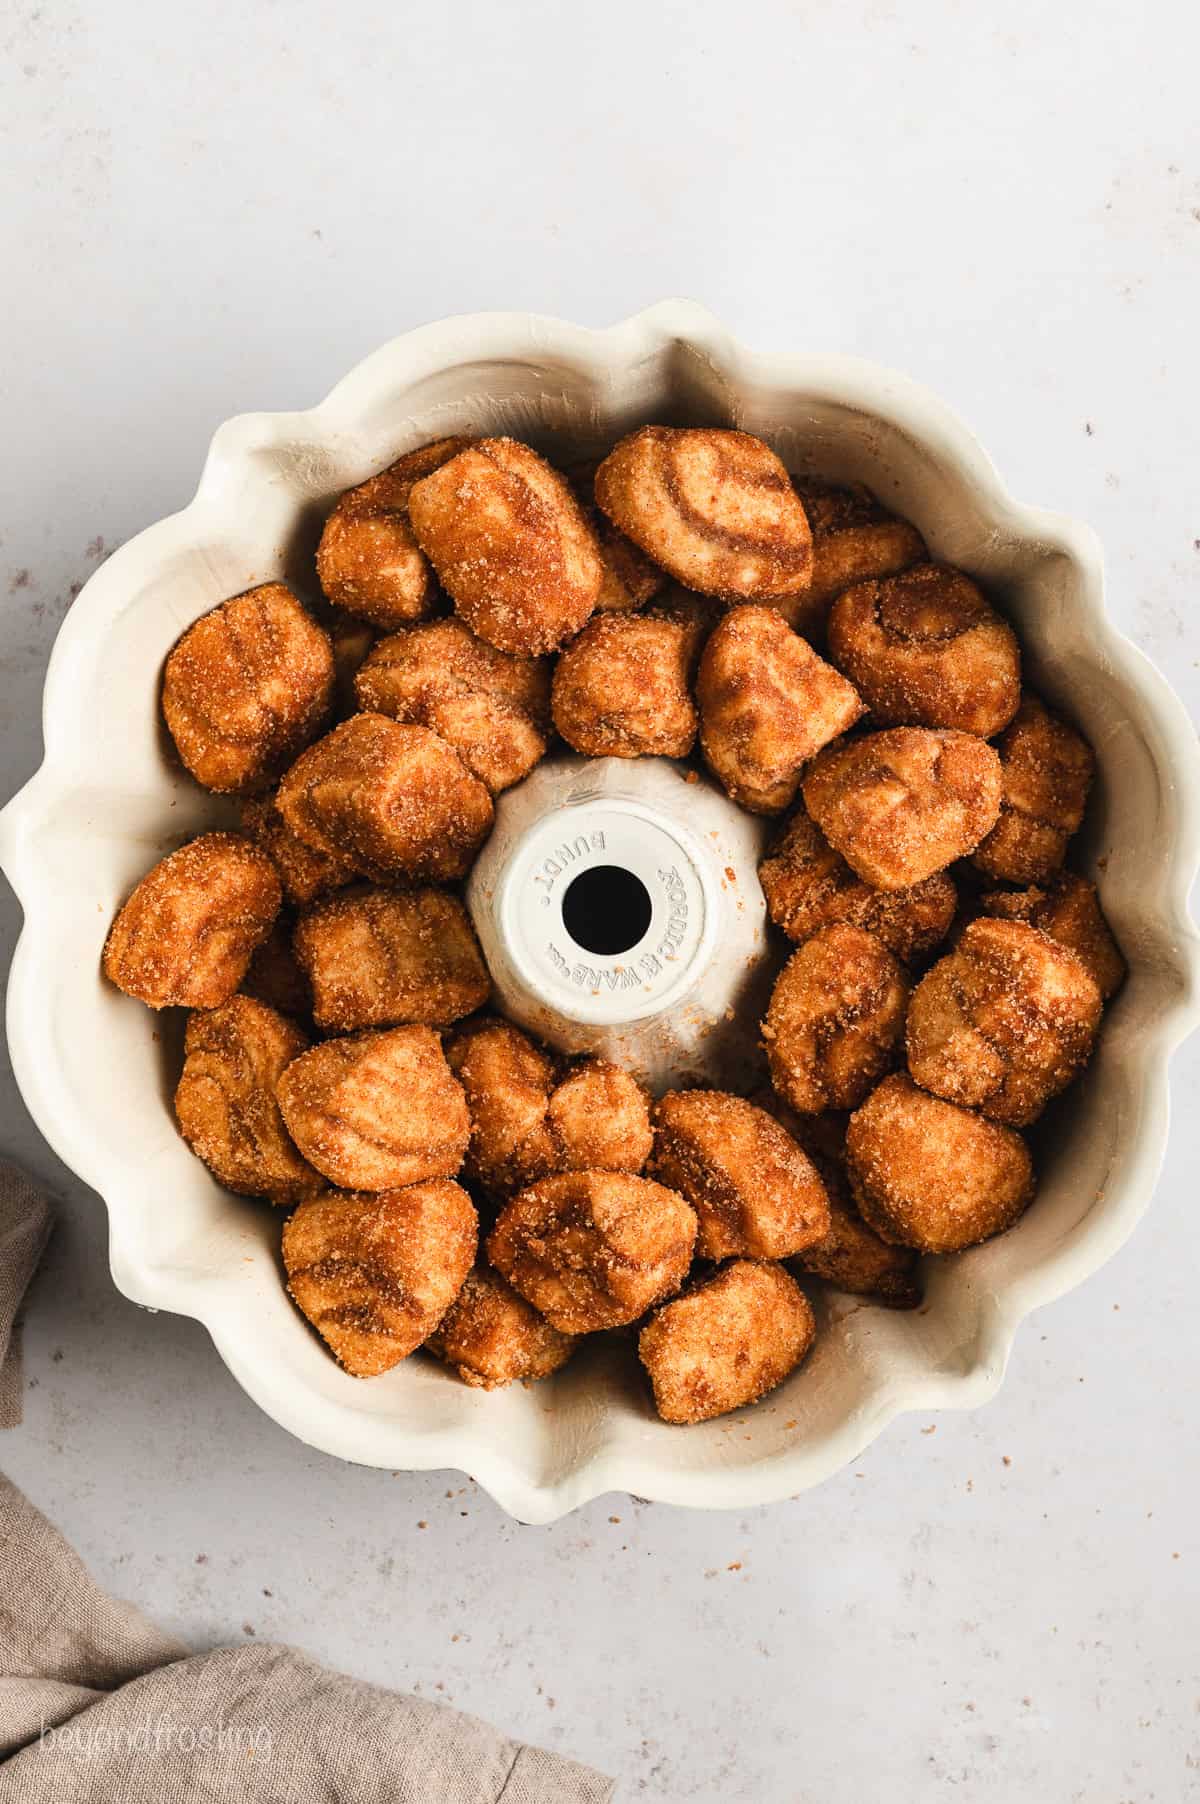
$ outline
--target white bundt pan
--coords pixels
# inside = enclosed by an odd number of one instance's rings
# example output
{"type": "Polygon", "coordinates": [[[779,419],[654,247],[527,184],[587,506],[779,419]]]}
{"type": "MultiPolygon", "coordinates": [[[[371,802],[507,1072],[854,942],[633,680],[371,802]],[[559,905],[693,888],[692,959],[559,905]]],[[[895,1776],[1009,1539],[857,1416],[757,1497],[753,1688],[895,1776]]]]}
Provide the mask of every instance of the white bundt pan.
{"type": "Polygon", "coordinates": [[[1130,1235],[1154,1190],[1168,1129],[1168,1056],[1198,1020],[1200,945],[1185,900],[1200,855],[1200,769],[1191,725],[1163,678],[1105,616],[1100,545],[1085,526],[1012,501],[980,446],[936,398],[902,377],[847,357],[751,355],[698,306],[668,302],[603,332],[515,313],[456,318],[409,333],[367,359],[310,413],[243,415],[218,430],[193,503],[124,546],[91,579],[63,623],[46,676],[43,767],[0,816],[0,856],[26,916],[8,987],[8,1035],[19,1088],[49,1143],[108,1203],[112,1276],[128,1298],[202,1320],[235,1377],[264,1410],[305,1442],[347,1459],[387,1468],[462,1468],[520,1520],[539,1524],[613,1489],[695,1507],[743,1507],[797,1493],[850,1462],[899,1411],[980,1404],[998,1388],[1018,1322],[1095,1271],[1130,1235]],[[927,1266],[925,1307],[905,1314],[826,1296],[816,1350],[788,1382],[756,1408],[697,1428],[668,1427],[653,1416],[629,1348],[598,1342],[548,1384],[483,1394],[421,1356],[368,1383],[343,1374],[287,1300],[278,1267],[278,1216],[219,1189],[177,1136],[171,1106],[178,1029],[101,981],[100,947],[115,909],[145,868],[191,833],[230,817],[163,756],[157,682],[166,653],[183,628],[224,597],[281,574],[311,592],[313,547],[330,498],[408,448],[445,433],[509,433],[586,456],[645,420],[736,425],[767,438],[791,468],[864,481],[923,530],[934,553],[975,575],[1018,625],[1032,682],[1082,723],[1100,762],[1083,855],[1131,966],[1088,1074],[1037,1138],[1042,1186],[1028,1215],[1001,1240],[927,1266]]]}

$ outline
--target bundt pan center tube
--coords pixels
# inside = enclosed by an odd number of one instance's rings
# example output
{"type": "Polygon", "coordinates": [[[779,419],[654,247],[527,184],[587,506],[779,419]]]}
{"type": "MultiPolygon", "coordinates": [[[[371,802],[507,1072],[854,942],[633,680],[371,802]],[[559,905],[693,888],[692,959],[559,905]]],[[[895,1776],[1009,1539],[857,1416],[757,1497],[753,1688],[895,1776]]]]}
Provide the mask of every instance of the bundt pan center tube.
{"type": "MultiPolygon", "coordinates": [[[[1152,1196],[1168,1130],[1168,1055],[1197,1021],[1200,957],[1186,898],[1200,859],[1200,774],[1192,725],[1164,680],[1105,615],[1100,547],[1086,526],[1013,500],[977,442],[936,397],[898,375],[853,358],[749,353],[699,306],[671,301],[601,332],[518,313],[451,319],[406,334],[367,359],[310,412],[243,415],[219,428],[192,504],[128,542],[96,571],[64,619],[45,680],[45,763],[0,816],[0,857],[26,917],[9,981],[7,1027],[16,1081],[48,1142],[108,1206],[113,1279],[130,1299],[202,1320],[237,1380],[274,1420],[324,1452],[387,1469],[464,1469],[519,1519],[541,1523],[612,1489],[691,1506],[743,1508],[794,1494],[851,1462],[899,1411],[975,1405],[996,1391],[1020,1320],[1091,1274],[1126,1241],[1152,1196]],[[755,1408],[683,1430],[657,1418],[630,1349],[601,1333],[537,1389],[474,1390],[422,1354],[365,1383],[340,1370],[290,1302],[279,1279],[279,1215],[223,1190],[180,1138],[170,1104],[182,1058],[177,1014],[154,1015],[104,981],[99,962],[108,924],[147,868],[186,839],[237,818],[165,756],[157,678],[180,634],[221,601],[277,579],[315,601],[314,552],[334,500],[405,452],[447,435],[512,434],[563,465],[596,457],[646,422],[737,427],[763,438],[797,476],[865,484],[924,537],[932,557],[965,571],[1018,632],[1031,686],[1078,725],[1097,755],[1095,797],[1078,850],[1130,967],[1086,1076],[1036,1133],[1037,1200],[1005,1236],[926,1264],[921,1308],[889,1311],[822,1290],[815,1343],[803,1366],[755,1408]]],[[[468,898],[496,978],[498,1006],[561,1047],[596,1048],[642,1071],[653,1087],[724,1080],[759,1032],[765,928],[756,874],[762,824],[665,759],[584,762],[555,756],[499,802],[495,832],[476,867],[468,898]]]]}

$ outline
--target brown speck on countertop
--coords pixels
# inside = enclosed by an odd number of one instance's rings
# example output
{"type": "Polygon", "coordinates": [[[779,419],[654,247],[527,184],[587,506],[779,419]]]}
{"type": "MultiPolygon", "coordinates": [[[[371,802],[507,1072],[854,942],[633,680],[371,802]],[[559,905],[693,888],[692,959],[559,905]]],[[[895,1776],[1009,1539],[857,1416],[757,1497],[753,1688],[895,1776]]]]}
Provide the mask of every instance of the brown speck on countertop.
{"type": "Polygon", "coordinates": [[[609,1523],[615,1525],[619,1525],[621,1521],[620,1517],[616,1515],[611,1515],[608,1519],[609,1523]]]}
{"type": "Polygon", "coordinates": [[[1094,428],[1091,422],[1085,422],[1085,434],[1090,437],[1094,436],[1094,428]]]}
{"type": "Polygon", "coordinates": [[[428,1526],[428,1522],[425,1520],[418,1520],[417,1526],[419,1530],[425,1530],[428,1526]]]}
{"type": "Polygon", "coordinates": [[[208,1563],[208,1555],[205,1553],[198,1553],[195,1557],[195,1563],[198,1565],[203,1565],[208,1563]]]}
{"type": "Polygon", "coordinates": [[[253,1637],[255,1634],[255,1630],[252,1624],[246,1622],[242,1624],[244,1634],[253,1637]]]}
{"type": "Polygon", "coordinates": [[[930,1435],[936,1433],[937,1429],[937,1424],[932,1424],[921,1429],[921,1435],[930,1435]]]}
{"type": "Polygon", "coordinates": [[[64,1351],[60,1348],[56,1348],[52,1354],[52,1359],[54,1363],[61,1363],[64,1358],[64,1351]]]}
{"type": "Polygon", "coordinates": [[[1002,1458],[1002,1462],[1005,1467],[1011,1467],[1012,1463],[1011,1457],[1005,1454],[1002,1458]]]}
{"type": "Polygon", "coordinates": [[[273,1598],[273,1593],[271,1589],[263,1586],[262,1591],[262,1595],[267,1598],[273,1598]]]}
{"type": "Polygon", "coordinates": [[[19,590],[29,587],[31,582],[31,572],[29,568],[23,567],[14,572],[11,578],[9,586],[9,592],[14,593],[19,590]]]}
{"type": "Polygon", "coordinates": [[[742,1570],[742,1561],[733,1561],[727,1566],[727,1570],[731,1572],[738,1572],[742,1570]]]}
{"type": "Polygon", "coordinates": [[[966,1482],[966,1490],[968,1493],[972,1493],[974,1488],[973,1479],[969,1478],[966,1482]]]}

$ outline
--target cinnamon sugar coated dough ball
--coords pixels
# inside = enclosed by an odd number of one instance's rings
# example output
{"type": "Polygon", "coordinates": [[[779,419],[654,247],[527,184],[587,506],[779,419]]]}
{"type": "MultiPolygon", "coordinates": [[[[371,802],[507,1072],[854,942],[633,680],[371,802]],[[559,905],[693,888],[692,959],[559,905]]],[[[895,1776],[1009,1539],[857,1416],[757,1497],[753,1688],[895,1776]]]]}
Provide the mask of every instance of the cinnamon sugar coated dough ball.
{"type": "Polygon", "coordinates": [[[204,834],[160,861],[142,878],[113,921],[102,955],[103,974],[121,990],[152,1007],[215,1008],[228,1000],[239,988],[255,949],[267,936],[282,904],[281,885],[269,858],[246,840],[228,832],[204,834]]]}
{"type": "Polygon", "coordinates": [[[332,603],[386,630],[423,617],[433,609],[438,585],[413,533],[407,508],[413,485],[467,447],[471,440],[459,437],[442,438],[405,455],[367,481],[343,493],[329,515],[317,551],[317,572],[323,591],[332,603]]]}
{"type": "Polygon", "coordinates": [[[272,796],[247,800],[241,807],[241,828],[270,858],[278,874],[285,900],[293,906],[303,906],[351,882],[356,874],[351,862],[332,852],[317,849],[296,836],[287,825],[272,796]]]}
{"type": "Polygon", "coordinates": [[[1082,822],[1095,767],[1091,747],[1075,729],[1049,711],[1036,696],[1026,695],[1013,722],[999,741],[1003,788],[999,820],[974,854],[974,864],[993,877],[1016,883],[1042,883],[1062,866],[1068,842],[1082,822]]]}
{"type": "Polygon", "coordinates": [[[886,1078],[851,1117],[846,1136],[846,1163],[854,1197],[865,1220],[884,1239],[928,1253],[949,1253],[976,1244],[1010,1228],[1028,1204],[1034,1192],[1034,1173],[1028,1149],[1018,1132],[920,1090],[908,1075],[896,1073],[886,1078]]]}
{"type": "Polygon", "coordinates": [[[336,708],[337,719],[341,720],[359,710],[354,688],[357,674],[377,640],[377,630],[369,623],[335,608],[329,608],[329,617],[325,622],[334,655],[336,708]]]}
{"type": "Polygon", "coordinates": [[[859,928],[842,924],[825,928],[806,941],[792,956],[776,981],[762,1030],[773,1084],[785,1101],[800,1114],[855,1107],[892,1063],[904,1026],[910,988],[899,963],[881,942],[859,928]]]}
{"type": "Polygon", "coordinates": [[[696,692],[700,710],[700,737],[705,759],[733,800],[754,813],[779,813],[794,800],[802,768],[823,746],[849,729],[864,713],[863,703],[850,683],[828,664],[770,606],[746,605],[732,608],[708,638],[699,666],[696,692]]]}
{"type": "Polygon", "coordinates": [[[477,1215],[465,1190],[446,1179],[434,1179],[376,1193],[330,1192],[300,1205],[284,1224],[282,1249],[291,1297],[348,1373],[364,1378],[383,1374],[408,1356],[432,1334],[464,1284],[475,1257],[478,1235],[477,1215]]]}
{"type": "Polygon", "coordinates": [[[162,712],[184,765],[205,788],[221,793],[243,793],[266,788],[327,723],[334,701],[334,662],[329,638],[285,584],[274,581],[223,602],[185,631],[166,661],[162,692],[162,712]]]}
{"type": "Polygon", "coordinates": [[[694,612],[668,606],[639,613],[609,613],[596,616],[561,654],[556,665],[552,689],[553,723],[573,750],[590,757],[688,756],[694,743],[699,722],[689,686],[703,630],[694,612]]]}
{"type": "Polygon", "coordinates": [[[467,768],[495,794],[525,777],[545,753],[550,706],[550,672],[546,660],[511,656],[477,637],[459,619],[431,621],[385,637],[376,644],[357,675],[355,688],[361,709],[430,728],[454,748],[467,768]]]}
{"type": "Polygon", "coordinates": [[[1075,873],[1066,871],[1049,880],[1045,887],[1035,886],[1020,892],[989,892],[980,899],[981,912],[1000,918],[1025,921],[1073,951],[1083,963],[1106,1001],[1123,985],[1127,966],[1102,910],[1095,885],[1075,873]]]}
{"type": "Polygon", "coordinates": [[[864,579],[888,576],[928,557],[921,534],[909,522],[890,513],[864,484],[833,485],[814,478],[795,476],[792,481],[808,515],[813,542],[813,572],[807,591],[782,606],[782,611],[796,629],[818,638],[823,636],[831,604],[841,592],[864,579]]]}
{"type": "Polygon", "coordinates": [[[304,1021],[311,1016],[312,998],[307,978],[295,958],[292,943],[294,921],[290,915],[280,913],[267,936],[254,951],[238,992],[261,1002],[290,1018],[304,1021]]]}
{"type": "Polygon", "coordinates": [[[464,876],[493,824],[493,804],[487,787],[471,774],[452,747],[427,728],[395,722],[379,714],[357,714],[311,747],[282,779],[276,801],[287,828],[305,843],[336,858],[352,861],[360,872],[381,881],[405,877],[446,882],[464,876]]]}
{"type": "Polygon", "coordinates": [[[846,1293],[871,1298],[890,1308],[914,1308],[921,1300],[915,1251],[883,1241],[861,1216],[851,1194],[845,1170],[845,1136],[848,1117],[839,1111],[798,1117],[774,1091],[767,1089],[752,1098],[776,1117],[809,1156],[825,1185],[829,1208],[829,1230],[788,1260],[794,1269],[817,1277],[846,1293]]]}
{"type": "Polygon", "coordinates": [[[909,1071],[922,1088],[1014,1126],[1027,1126],[1039,1116],[1047,1101],[1070,1083],[1089,1057],[1102,1010],[1101,993],[1080,958],[1026,922],[980,918],[966,927],[955,949],[935,964],[914,991],[908,1018],[906,1040],[909,1071]]]}
{"type": "Polygon", "coordinates": [[[977,737],[951,730],[896,728],[826,748],[811,765],[802,784],[806,809],[827,839],[864,881],[888,892],[912,887],[972,851],[995,824],[1000,807],[1001,771],[996,751],[977,737]]]}
{"type": "Polygon", "coordinates": [[[488,1259],[551,1324],[564,1334],[578,1334],[627,1325],[679,1287],[690,1265],[696,1236],[696,1217],[681,1196],[659,1184],[628,1173],[572,1171],[550,1176],[518,1193],[503,1209],[487,1242],[488,1259]]]}
{"type": "Polygon", "coordinates": [[[684,1425],[702,1422],[754,1403],[786,1378],[806,1356],[816,1334],[812,1309],[801,1287],[779,1265],[739,1260],[726,1265],[716,1276],[663,1307],[640,1333],[637,1351],[650,1377],[657,1413],[667,1422],[684,1425]]]}
{"type": "Polygon", "coordinates": [[[415,486],[409,499],[410,517],[419,542],[468,627],[501,651],[532,657],[555,650],[583,626],[600,596],[604,570],[596,540],[566,480],[527,445],[506,437],[481,439],[415,486]]]}
{"type": "Polygon", "coordinates": [[[807,589],[812,570],[812,539],[805,511],[781,462],[762,441],[742,432],[709,428],[673,428],[651,425],[623,438],[602,462],[595,477],[596,501],[613,522],[657,564],[689,588],[730,601],[779,599],[807,589]]]}
{"type": "Polygon", "coordinates": [[[828,1230],[828,1201],[823,1183],[809,1158],[774,1117],[743,1098],[713,1090],[674,1091],[661,1098],[656,1111],[653,1174],[687,1199],[699,1219],[697,1257],[715,1260],[737,1255],[782,1259],[821,1237],[828,1230]]]}
{"type": "Polygon", "coordinates": [[[948,874],[940,871],[910,887],[893,891],[878,890],[863,881],[831,846],[801,805],[769,848],[757,871],[771,920],[793,941],[800,943],[824,927],[842,923],[868,930],[904,963],[920,958],[946,937],[957,910],[957,888],[948,874]]]}
{"type": "Polygon", "coordinates": [[[653,1139],[648,1095],[631,1075],[606,1059],[588,1055],[563,1065],[527,1035],[506,1021],[487,1018],[467,1024],[447,1041],[446,1056],[467,1097],[472,1126],[466,1164],[469,1175],[494,1194],[506,1195],[550,1174],[570,1169],[640,1171],[650,1154],[653,1139]]]}
{"type": "Polygon", "coordinates": [[[829,654],[835,664],[853,681],[878,724],[956,728],[988,738],[1010,723],[1020,702],[1020,649],[1015,633],[989,605],[975,584],[961,572],[944,565],[921,563],[900,574],[860,583],[845,591],[833,604],[828,623],[829,654]]]}
{"type": "Polygon", "coordinates": [[[290,1204],[324,1189],[324,1180],[301,1156],[287,1132],[276,1101],[275,1086],[285,1067],[308,1048],[308,1039],[293,1022],[266,1005],[242,994],[215,1009],[192,1011],[186,1028],[184,1065],[175,1096],[176,1113],[183,1138],[223,1186],[238,1194],[267,1197],[276,1204],[290,1204]]]}
{"type": "Polygon", "coordinates": [[[667,580],[666,572],[653,563],[638,546],[617,528],[594,502],[594,480],[599,464],[595,462],[571,465],[564,472],[595,536],[603,567],[602,585],[596,604],[597,611],[626,610],[643,606],[661,591],[667,580]]]}
{"type": "Polygon", "coordinates": [[[387,1190],[429,1178],[454,1176],[461,1167],[470,1130],[466,1101],[445,1060],[437,1035],[427,1026],[413,1025],[326,1041],[303,1054],[287,1066],[277,1084],[277,1096],[287,1129],[306,1159],[332,1183],[351,1189],[387,1190]]]}
{"type": "Polygon", "coordinates": [[[362,887],[330,898],[302,914],[293,937],[296,955],[312,986],[314,1020],[321,1029],[340,1033],[405,1023],[445,1026],[484,1005],[492,986],[466,909],[458,898],[439,889],[393,890],[362,887]]]}
{"type": "Polygon", "coordinates": [[[578,1338],[557,1331],[495,1271],[483,1265],[475,1267],[426,1346],[428,1351],[454,1368],[461,1379],[470,1386],[491,1390],[519,1381],[527,1383],[546,1378],[565,1365],[578,1344],[578,1338]]]}

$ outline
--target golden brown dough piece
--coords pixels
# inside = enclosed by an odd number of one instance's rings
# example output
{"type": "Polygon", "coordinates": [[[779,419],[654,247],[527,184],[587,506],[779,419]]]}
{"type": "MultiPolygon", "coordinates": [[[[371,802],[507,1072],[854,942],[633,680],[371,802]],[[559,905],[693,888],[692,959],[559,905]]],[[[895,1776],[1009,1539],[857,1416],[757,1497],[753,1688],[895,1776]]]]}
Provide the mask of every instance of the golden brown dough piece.
{"type": "Polygon", "coordinates": [[[1068,1085],[1089,1058],[1102,1009],[1101,992],[1076,954],[1025,922],[981,918],[967,926],[955,949],[933,966],[913,992],[906,1032],[908,1065],[913,1078],[925,1089],[1013,1126],[1026,1126],[1038,1118],[1048,1100],[1068,1085]]]}
{"type": "Polygon", "coordinates": [[[426,1346],[431,1353],[456,1369],[458,1376],[469,1386],[491,1390],[519,1381],[527,1383],[548,1377],[565,1365],[578,1344],[577,1337],[560,1333],[521,1297],[499,1273],[483,1265],[476,1266],[426,1346]]]}
{"type": "Polygon", "coordinates": [[[352,1189],[389,1190],[429,1178],[454,1176],[461,1166],[471,1128],[465,1098],[446,1062],[437,1035],[427,1026],[413,1025],[325,1041],[289,1064],[277,1084],[278,1101],[289,1132],[305,1157],[334,1184],[352,1189]]]}
{"type": "Polygon", "coordinates": [[[790,625],[809,636],[822,638],[831,604],[842,591],[863,580],[888,576],[928,557],[924,539],[911,523],[888,512],[868,488],[861,484],[833,485],[814,478],[796,476],[792,480],[807,514],[813,539],[813,573],[808,590],[780,606],[790,625]]]}
{"type": "Polygon", "coordinates": [[[403,892],[363,887],[330,898],[301,915],[294,937],[295,952],[312,985],[313,1016],[319,1028],[338,1033],[410,1022],[443,1027],[482,1006],[490,994],[491,981],[467,913],[459,898],[434,888],[403,892]]]}
{"type": "Polygon", "coordinates": [[[227,1001],[238,990],[255,949],[268,935],[282,902],[280,883],[270,859],[238,835],[220,832],[203,835],[161,860],[139,882],[113,921],[101,959],[104,973],[119,989],[153,1007],[215,1008],[227,1001]]]}
{"type": "Polygon", "coordinates": [[[495,794],[526,776],[545,753],[550,697],[550,672],[546,660],[511,656],[481,640],[456,617],[416,626],[380,639],[362,667],[355,683],[360,708],[432,729],[453,746],[468,769],[495,794]]]}
{"type": "Polygon", "coordinates": [[[247,793],[267,787],[325,725],[333,710],[334,664],[330,639],[285,584],[273,581],[231,598],[201,618],[181,636],[166,661],[162,692],[162,711],[184,765],[205,788],[222,793],[247,793]]]}
{"type": "Polygon", "coordinates": [[[473,1124],[466,1171],[490,1193],[505,1196],[548,1175],[570,1169],[641,1171],[654,1143],[647,1094],[633,1077],[608,1060],[589,1055],[563,1066],[529,1037],[506,1021],[490,1018],[466,1024],[447,1041],[446,1056],[466,1095],[473,1124]]]}
{"type": "Polygon", "coordinates": [[[659,1310],[639,1335],[638,1354],[651,1379],[656,1410],[665,1422],[694,1425],[755,1402],[785,1379],[805,1357],[816,1334],[813,1313],[804,1291],[780,1265],[736,1259],[704,1283],[659,1310]]]}
{"type": "Polygon", "coordinates": [[[855,1199],[865,1220],[882,1238],[929,1253],[947,1253],[963,1249],[1010,1228],[1027,1206],[1034,1192],[1034,1173],[1028,1149],[1018,1132],[924,1092],[905,1073],[889,1075],[851,1117],[846,1138],[847,1169],[855,1199]]]}
{"type": "Polygon", "coordinates": [[[686,1197],[699,1218],[697,1257],[715,1260],[742,1255],[774,1259],[796,1253],[828,1232],[828,1202],[822,1180],[806,1154],[773,1116],[739,1096],[712,1090],[670,1092],[658,1103],[653,1168],[657,1178],[686,1197]]]}
{"type": "Polygon", "coordinates": [[[449,437],[435,441],[405,455],[362,484],[343,493],[328,517],[317,552],[317,574],[325,594],[331,602],[387,631],[430,614],[437,597],[437,583],[413,533],[407,509],[413,485],[470,445],[469,438],[449,437]]]}
{"type": "Polygon", "coordinates": [[[849,729],[866,711],[855,689],[769,606],[745,605],[732,608],[708,638],[699,667],[696,692],[700,710],[700,736],[705,758],[732,799],[754,813],[768,814],[782,812],[795,798],[803,765],[829,742],[849,729]]]}
{"type": "Polygon", "coordinates": [[[973,850],[996,822],[1000,804],[1001,768],[996,752],[976,736],[949,730],[895,728],[827,748],[811,765],[802,784],[806,808],[827,839],[864,881],[888,892],[912,887],[973,850]]]}
{"type": "Polygon", "coordinates": [[[1004,785],[999,819],[974,854],[973,862],[990,876],[1015,883],[1040,883],[1061,868],[1069,839],[1081,825],[1094,772],[1094,759],[1090,746],[1075,729],[1049,711],[1037,697],[1027,693],[1016,716],[998,743],[1004,785]]]}
{"type": "Polygon", "coordinates": [[[660,592],[667,581],[667,575],[635,544],[615,526],[594,502],[594,480],[599,464],[595,461],[567,466],[565,474],[595,536],[603,565],[603,578],[596,611],[624,611],[642,606],[660,592]]]}
{"type": "Polygon", "coordinates": [[[1102,910],[1095,885],[1075,873],[1064,871],[1043,886],[1015,892],[988,892],[979,899],[982,912],[998,918],[1025,921],[1076,953],[1088,970],[1106,1001],[1123,985],[1127,967],[1102,910]]]}
{"type": "Polygon", "coordinates": [[[311,1017],[312,999],[310,986],[294,955],[292,940],[294,921],[289,911],[278,916],[267,937],[255,950],[240,986],[240,993],[260,1002],[286,1016],[303,1022],[311,1017]]]}
{"type": "Polygon", "coordinates": [[[502,1211],[486,1244],[490,1261],[561,1334],[579,1334],[627,1325],[679,1287],[690,1265],[696,1234],[696,1217],[681,1196],[657,1183],[627,1173],[575,1171],[550,1176],[520,1192],[502,1211]]]}
{"type": "Polygon", "coordinates": [[[889,892],[878,890],[863,882],[826,840],[801,804],[769,848],[758,872],[771,920],[793,941],[800,943],[825,926],[843,923],[872,932],[901,962],[911,962],[930,950],[948,934],[958,905],[955,884],[948,874],[940,871],[909,888],[889,892]]]}
{"type": "Polygon", "coordinates": [[[294,1023],[265,1004],[237,994],[217,1009],[192,1011],[186,1028],[184,1065],[175,1096],[176,1115],[184,1139],[222,1185],[237,1194],[268,1197],[274,1204],[289,1205],[324,1189],[324,1180],[301,1156],[287,1133],[276,1099],[275,1085],[286,1066],[308,1048],[308,1039],[294,1023]]]}
{"type": "Polygon", "coordinates": [[[287,828],[305,843],[336,858],[351,859],[363,874],[384,882],[401,877],[438,881],[463,877],[493,825],[492,796],[447,743],[426,728],[393,721],[378,713],[357,714],[311,747],[282,779],[276,801],[287,828]]]}
{"type": "Polygon", "coordinates": [[[845,1293],[871,1298],[898,1310],[915,1307],[921,1300],[915,1251],[883,1241],[860,1215],[852,1197],[845,1169],[845,1136],[848,1117],[842,1113],[799,1116],[792,1112],[775,1092],[769,1088],[755,1094],[753,1100],[775,1116],[808,1155],[826,1187],[830,1218],[828,1232],[788,1261],[795,1269],[818,1277],[845,1293]]]}
{"type": "Polygon", "coordinates": [[[741,432],[721,429],[647,426],[621,440],[602,462],[595,477],[595,499],[614,524],[658,564],[687,587],[728,601],[775,600],[807,590],[812,574],[812,539],[805,511],[781,462],[761,440],[741,432]]]}
{"type": "Polygon", "coordinates": [[[317,849],[295,835],[284,820],[273,796],[249,799],[241,805],[241,823],[244,831],[270,858],[278,874],[286,901],[295,907],[303,906],[351,882],[357,872],[350,861],[327,851],[317,849]]]}
{"type": "Polygon", "coordinates": [[[468,1276],[477,1248],[478,1220],[469,1196],[455,1182],[435,1179],[378,1193],[329,1192],[298,1207],[284,1225],[282,1250],[291,1296],[346,1371],[356,1377],[373,1377],[389,1370],[415,1350],[435,1330],[468,1276]]]}
{"type": "Polygon", "coordinates": [[[776,981],[762,1029],[773,1085],[792,1108],[802,1115],[855,1108],[894,1061],[895,1050],[903,1032],[910,988],[899,963],[874,935],[844,923],[820,930],[794,953],[776,981]]]}
{"type": "Polygon", "coordinates": [[[566,480],[528,446],[509,437],[481,439],[415,486],[410,497],[410,516],[416,536],[468,627],[500,651],[533,657],[555,650],[583,626],[600,596],[604,570],[596,540],[566,480]]]}
{"type": "Polygon", "coordinates": [[[342,719],[359,710],[354,684],[358,672],[377,641],[378,632],[371,624],[335,608],[329,608],[326,624],[334,656],[337,718],[342,719]]]}
{"type": "Polygon", "coordinates": [[[596,616],[559,657],[553,678],[552,709],[555,727],[571,747],[585,756],[631,758],[645,756],[687,757],[695,741],[698,719],[689,688],[705,626],[695,610],[667,605],[636,613],[609,613],[596,616]]]}
{"type": "Polygon", "coordinates": [[[878,724],[955,728],[989,738],[1010,723],[1020,703],[1020,648],[1015,634],[963,572],[944,565],[923,562],[897,575],[856,584],[836,599],[828,620],[829,657],[855,684],[878,724]]]}

